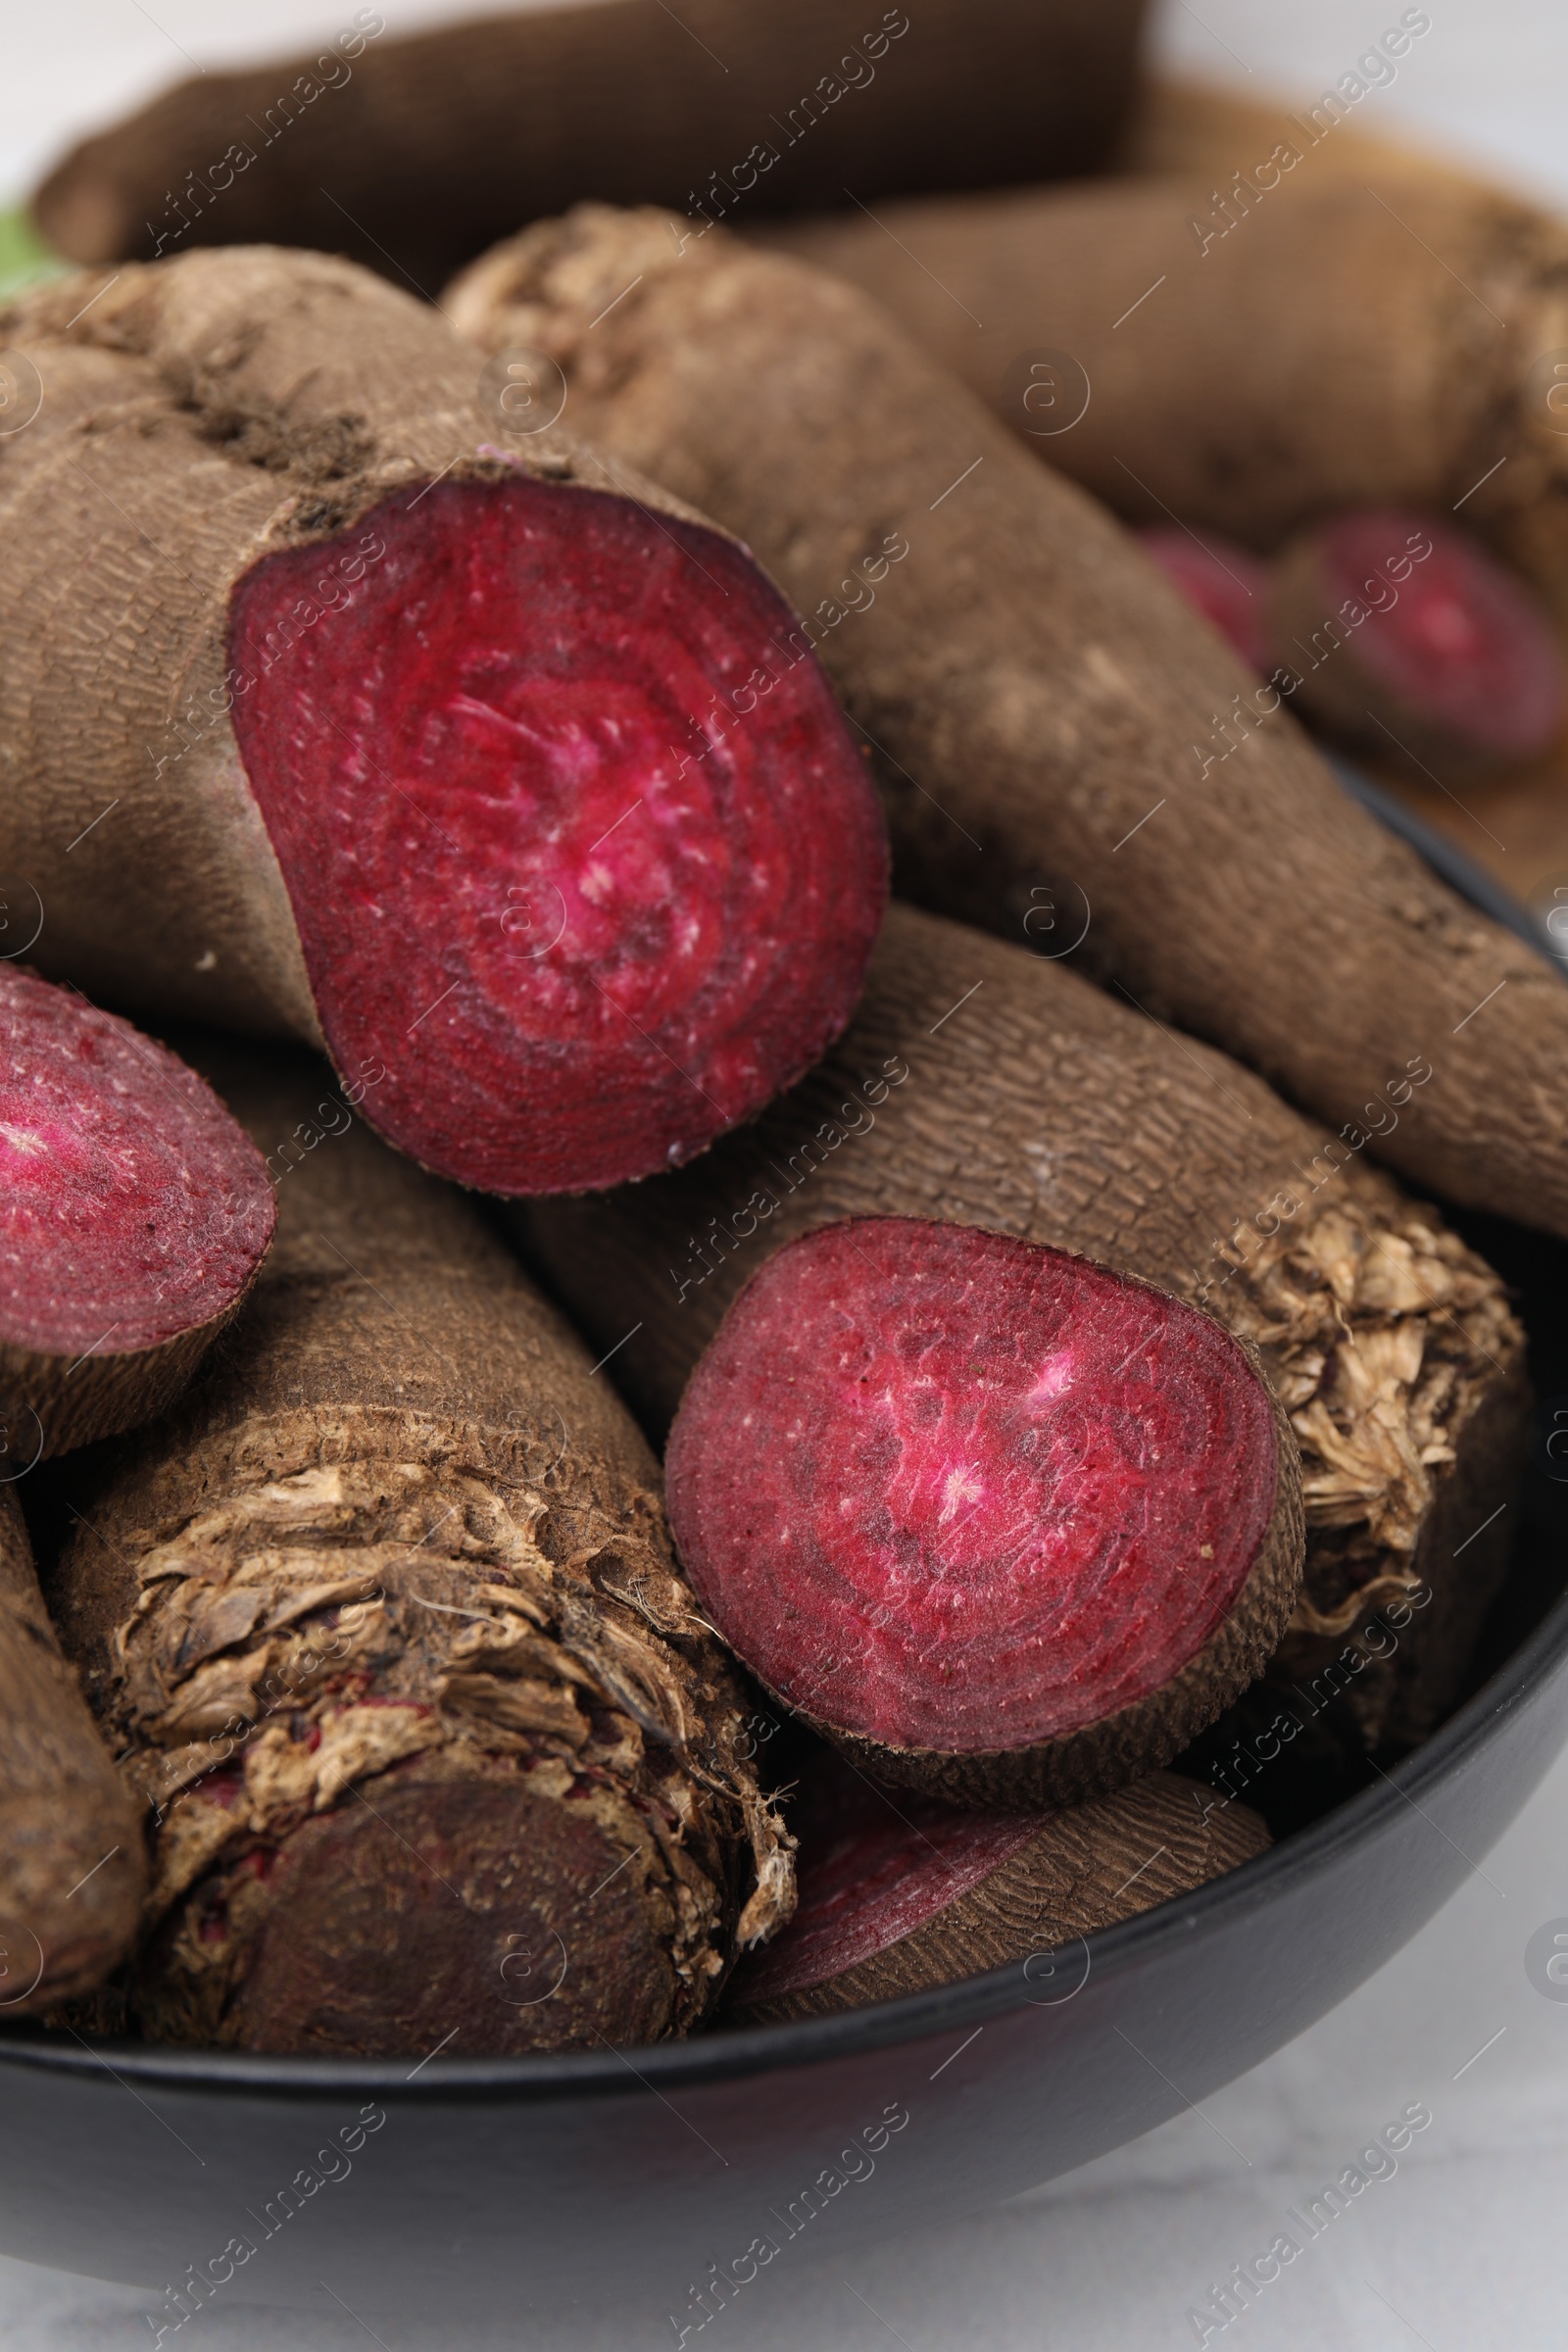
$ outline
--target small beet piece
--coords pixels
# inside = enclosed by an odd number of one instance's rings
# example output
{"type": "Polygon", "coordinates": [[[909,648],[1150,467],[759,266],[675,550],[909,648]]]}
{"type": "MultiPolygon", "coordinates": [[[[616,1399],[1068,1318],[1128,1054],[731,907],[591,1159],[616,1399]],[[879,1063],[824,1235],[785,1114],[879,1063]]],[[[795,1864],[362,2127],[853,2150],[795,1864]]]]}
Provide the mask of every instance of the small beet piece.
{"type": "Polygon", "coordinates": [[[1300,535],[1279,556],[1268,595],[1267,627],[1271,659],[1297,675],[1296,706],[1301,716],[1358,750],[1455,780],[1530,760],[1546,752],[1563,728],[1565,679],[1562,646],[1549,615],[1531,589],[1466,533],[1415,513],[1383,509],[1345,514],[1300,535]]]}
{"type": "Polygon", "coordinates": [[[1135,534],[1146,552],[1173,583],[1188,604],[1214,626],[1250,669],[1262,674],[1270,665],[1269,642],[1264,622],[1269,585],[1268,569],[1251,551],[1209,531],[1200,540],[1176,526],[1152,526],[1135,534]]]}
{"type": "Polygon", "coordinates": [[[148,1874],[138,1808],[121,1783],[49,1621],[34,1572],[27,1537],[13,1486],[0,1484],[0,2023],[46,2010],[95,1987],[122,1958],[136,1931],[148,1874]]]}
{"type": "Polygon", "coordinates": [[[248,1291],[270,1244],[276,1212],[262,1156],[203,1080],[169,1052],[121,1020],[17,967],[0,966],[0,1396],[5,1417],[3,1468],[17,1476],[38,1458],[124,1430],[171,1404],[248,1291]]]}
{"type": "MultiPolygon", "coordinates": [[[[704,2016],[738,1942],[767,1935],[793,1901],[789,1846],[747,1760],[746,1701],[673,1564],[653,1455],[581,1344],[458,1194],[398,1159],[352,1120],[284,1170],[277,1247],[217,1365],[158,1431],[69,1464],[59,1484],[76,1524],[49,1584],[62,1642],[155,1825],[147,1936],[128,1979],[128,2020],[154,2040],[275,2050],[424,2055],[454,2032],[463,2050],[523,2051],[681,2034],[704,2016]]],[[[210,1046],[215,1081],[265,1146],[308,1132],[322,1090],[318,1064],[210,1046]]]]}
{"type": "Polygon", "coordinates": [[[1155,1772],[1111,1795],[1052,1812],[961,1809],[916,1790],[887,1791],[835,1759],[809,1769],[788,1817],[800,1840],[798,1909],[773,1943],[741,1962],[725,2004],[727,2022],[750,2025],[833,2012],[924,1990],[1011,1962],[1022,1963],[1039,1998],[1069,1997],[1085,1979],[1076,1952],[1057,1976],[1046,1955],[1229,1871],[1268,1847],[1269,1834],[1255,1814],[1171,1773],[1155,1772]]]}
{"type": "Polygon", "coordinates": [[[6,444],[0,509],[8,559],[0,601],[0,869],[24,879],[49,909],[37,956],[52,973],[134,1006],[321,1044],[386,1138],[433,1171],[502,1194],[568,1190],[649,1175],[694,1154],[809,1067],[851,1013],[887,892],[885,829],[862,757],[790,611],[742,546],[671,500],[546,431],[516,435],[478,356],[431,310],[360,270],[316,255],[203,253],[42,290],[3,317],[0,334],[50,392],[6,444]],[[30,635],[55,609],[62,547],[75,550],[85,617],[39,653],[30,635]]]}
{"type": "Polygon", "coordinates": [[[1263,1379],[1220,1324],[1152,1286],[1058,1250],[968,1227],[888,1217],[826,1227],[778,1252],[737,1298],[685,1393],[665,1457],[671,1524],[684,1565],[714,1626],[767,1690],[877,1773],[971,1801],[1059,1801],[1116,1787],[1168,1760],[1255,1676],[1284,1634],[1299,1583],[1303,1543],[1296,1446],[1263,1379]]]}

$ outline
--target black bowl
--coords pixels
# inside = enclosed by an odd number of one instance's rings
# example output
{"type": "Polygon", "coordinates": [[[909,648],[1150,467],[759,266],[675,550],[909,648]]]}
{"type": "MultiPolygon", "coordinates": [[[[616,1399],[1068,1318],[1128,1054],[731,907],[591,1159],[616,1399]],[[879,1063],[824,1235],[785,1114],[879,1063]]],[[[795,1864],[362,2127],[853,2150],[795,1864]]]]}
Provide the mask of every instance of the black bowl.
{"type": "Polygon", "coordinates": [[[345,2063],[12,2039],[0,2049],[7,2128],[0,2136],[0,2248],[24,2259],[144,2285],[155,2322],[172,2328],[204,2278],[207,2296],[436,2321],[446,2342],[463,2320],[625,2298],[647,2310],[651,2341],[697,2326],[723,2296],[760,2294],[770,2266],[951,2220],[1047,2180],[1159,2124],[1263,2059],[1352,1991],[1429,1919],[1508,1824],[1568,1735],[1568,1600],[1559,1598],[1502,1667],[1422,1750],[1325,1818],[1192,1898],[1163,1905],[1064,1953],[868,2011],[641,2049],[524,2060],[345,2063]]]}
{"type": "MultiPolygon", "coordinates": [[[[415,2062],[335,2062],[78,2042],[21,2029],[0,2037],[0,2252],[147,2287],[155,2336],[201,2303],[261,2302],[431,2321],[445,2342],[462,2320],[630,2300],[647,2313],[651,2340],[690,2341],[726,2299],[747,2301],[772,2269],[994,2205],[1146,2132],[1258,2063],[1355,1989],[1432,1916],[1508,1825],[1568,1736],[1568,1484],[1542,1443],[1521,1504],[1513,1569],[1477,1658],[1478,1689],[1427,1745],[1237,1873],[1079,1944],[933,1993],[845,2015],[641,2049],[521,2060],[464,2058],[454,2046],[415,2062]]],[[[1568,1249],[1493,1220],[1457,1219],[1518,1290],[1548,1432],[1568,1417],[1568,1249]]]]}

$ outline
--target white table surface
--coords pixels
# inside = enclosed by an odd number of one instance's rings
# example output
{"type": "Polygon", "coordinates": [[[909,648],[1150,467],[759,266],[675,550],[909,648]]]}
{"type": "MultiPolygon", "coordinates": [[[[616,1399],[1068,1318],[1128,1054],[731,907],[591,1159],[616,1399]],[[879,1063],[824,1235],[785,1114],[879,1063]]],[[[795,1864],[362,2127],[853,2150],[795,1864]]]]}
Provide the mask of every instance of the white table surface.
{"type": "MultiPolygon", "coordinates": [[[[1425,2101],[1434,2119],[1389,2179],[1376,2182],[1213,2344],[1294,2352],[1566,2352],[1568,2336],[1568,2002],[1547,1999],[1526,1979],[1524,1949],[1539,1926],[1568,1914],[1568,1760],[1439,1917],[1366,1986],[1291,2046],[1196,2111],[1007,2209],[811,2274],[797,2269],[725,2317],[728,2352],[1152,2352],[1198,2342],[1186,2314],[1230,2268],[1266,2248],[1290,2208],[1311,2194],[1409,2101],[1425,2101]]],[[[0,200],[20,194],[62,144],[189,68],[285,49],[347,22],[329,0],[87,0],[7,1],[0,87],[0,200]]],[[[1368,128],[1414,129],[1568,207],[1568,9],[1563,0],[1428,0],[1434,26],[1356,116],[1368,128]]],[[[1156,37],[1166,58],[1244,90],[1314,95],[1347,69],[1399,9],[1355,0],[1159,0],[1156,37]]],[[[142,2352],[152,2341],[146,2295],[0,2259],[0,2347],[5,2352],[142,2352]]],[[[545,2341],[557,2352],[632,2352],[668,2344],[663,2320],[645,2309],[598,2314],[543,2336],[514,2326],[483,2336],[378,2322],[385,2352],[489,2352],[545,2341]]],[[[370,2338],[356,2322],[230,2307],[202,2315],[191,2352],[361,2352],[370,2338]]],[[[435,0],[379,0],[391,29],[478,10],[435,0]]]]}

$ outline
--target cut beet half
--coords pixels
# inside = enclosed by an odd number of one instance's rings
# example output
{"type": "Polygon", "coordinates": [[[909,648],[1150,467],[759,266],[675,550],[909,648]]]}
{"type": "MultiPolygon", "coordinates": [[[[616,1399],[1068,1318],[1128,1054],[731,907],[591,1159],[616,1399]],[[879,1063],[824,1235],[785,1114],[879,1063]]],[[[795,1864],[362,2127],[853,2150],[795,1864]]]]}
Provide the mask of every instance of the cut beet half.
{"type": "Polygon", "coordinates": [[[610,493],[523,478],[439,482],[372,509],[352,534],[367,567],[341,608],[311,619],[318,546],[268,555],[240,579],[231,598],[231,660],[241,679],[232,712],[239,748],[291,900],[324,1038],[341,1069],[385,1066],[368,1107],[385,1136],[434,1171],[502,1194],[599,1188],[681,1163],[802,1075],[848,1022],[887,894],[883,818],[861,758],[794,616],[741,547],[710,529],[610,493]]]}
{"type": "Polygon", "coordinates": [[[1266,1848],[1269,1835],[1257,1815],[1171,1773],[1155,1773],[1111,1795],[1054,1811],[967,1810],[917,1790],[881,1788],[834,1756],[808,1767],[788,1814],[798,1840],[798,1908],[778,1937],[739,1967],[726,2000],[729,2022],[753,2024],[830,2012],[913,1993],[1011,1963],[1020,1964],[1033,2000],[1070,1999],[1086,1980],[1089,1962],[1080,1940],[1098,1930],[1192,1889],[1266,1848]]]}
{"type": "Polygon", "coordinates": [[[1464,532],[1411,513],[1379,510],[1346,514],[1295,540],[1280,558],[1270,601],[1269,625],[1274,657],[1299,674],[1298,707],[1319,724],[1402,766],[1401,752],[1446,775],[1527,760],[1547,751],[1562,731],[1565,703],[1564,652],[1550,616],[1529,588],[1464,532]]]}
{"type": "Polygon", "coordinates": [[[684,1563],[713,1624],[769,1690],[873,1772],[970,1802],[1059,1801],[1115,1788],[1169,1759],[1253,1678],[1283,1634],[1301,1575],[1303,1532],[1297,1450],[1271,1392],[1239,1344],[1209,1318],[1157,1289],[1068,1253],[969,1227],[889,1217],[827,1226],[777,1252],[737,1298],[689,1384],[671,1434],[666,1467],[670,1520],[684,1563]]]}
{"type": "Polygon", "coordinates": [[[1249,666],[1260,675],[1271,666],[1265,618],[1270,595],[1268,565],[1237,543],[1207,531],[1200,542],[1179,527],[1161,525],[1139,529],[1134,535],[1189,605],[1220,633],[1249,666]]]}
{"type": "Polygon", "coordinates": [[[34,1459],[127,1428],[171,1404],[249,1288],[272,1239],[275,1201],[261,1155],[205,1083],[168,1051],[75,994],[14,967],[0,966],[0,1403],[5,1427],[0,1478],[19,1476],[34,1459]]]}

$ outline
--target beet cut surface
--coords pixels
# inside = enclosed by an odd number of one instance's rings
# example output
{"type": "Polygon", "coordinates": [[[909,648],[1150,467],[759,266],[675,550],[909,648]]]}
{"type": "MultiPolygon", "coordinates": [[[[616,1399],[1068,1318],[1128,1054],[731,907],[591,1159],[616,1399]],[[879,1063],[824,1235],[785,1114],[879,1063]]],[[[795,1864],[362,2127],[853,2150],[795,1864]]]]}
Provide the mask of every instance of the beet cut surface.
{"type": "Polygon", "coordinates": [[[823,1984],[871,1959],[926,1924],[1028,1843],[1050,1815],[959,1807],[916,1790],[884,1791],[837,1758],[819,1759],[803,1778],[800,1803],[790,1805],[789,1824],[801,1839],[800,1894],[795,1913],[775,1940],[743,1963],[732,1996],[742,2007],[766,2002],[823,1984]]]}
{"type": "MultiPolygon", "coordinates": [[[[1548,748],[1563,723],[1564,669],[1561,646],[1548,614],[1525,584],[1466,533],[1404,512],[1375,510],[1343,515],[1309,536],[1324,621],[1355,605],[1366,612],[1349,641],[1368,685],[1434,728],[1445,728],[1475,754],[1503,760],[1531,758],[1548,748]],[[1424,536],[1432,548],[1396,582],[1387,568],[1424,536]]],[[[1277,648],[1282,659],[1296,662],[1302,649],[1295,640],[1277,648]]],[[[1385,732],[1380,746],[1385,756],[1393,749],[1385,732]]]]}
{"type": "Polygon", "coordinates": [[[1207,1318],[1165,1294],[1069,1254],[979,1229],[890,1217],[824,1227],[774,1255],[735,1301],[690,1383],[671,1434],[666,1467],[671,1523],[688,1572],[718,1630],[766,1686],[820,1726],[892,1748],[964,1755],[1030,1748],[1093,1727],[1162,1690],[1200,1652],[1238,1601],[1272,1528],[1280,1446],[1268,1393],[1234,1341],[1207,1318]]]}
{"type": "Polygon", "coordinates": [[[756,2024],[824,2014],[918,1992],[1005,1965],[1019,1967],[1031,2000],[1058,2003],[1083,1987],[1091,1963],[1082,1939],[1113,1923],[1192,1890],[1267,1847],[1263,1823],[1244,1805],[1215,1805],[1211,1792],[1177,1775],[1158,1770],[1108,1795],[1054,1809],[963,1809],[911,1788],[881,1787],[829,1749],[810,1757],[787,1802],[790,1826],[799,1838],[797,1910],[772,1942],[743,1959],[725,1997],[732,2022],[756,2024]]]}
{"type": "Polygon", "coordinates": [[[205,1083],[169,1052],[73,992],[0,964],[0,1344],[45,1356],[115,1356],[158,1348],[224,1313],[245,1290],[272,1237],[274,1200],[261,1156],[205,1083]]]}
{"type": "Polygon", "coordinates": [[[858,995],[887,888],[881,813],[861,760],[813,660],[796,658],[790,612],[741,550],[720,535],[612,495],[521,479],[437,484],[370,511],[355,535],[386,543],[346,605],[306,628],[283,659],[268,660],[321,557],[317,546],[268,556],[240,580],[231,602],[232,662],[253,679],[232,710],[240,750],[288,888],[324,1033],[340,1068],[386,1065],[366,1111],[390,1139],[433,1170],[502,1194],[586,1189],[642,1176],[687,1158],[799,1076],[845,1025],[858,995]]]}
{"type": "Polygon", "coordinates": [[[1219,631],[1250,667],[1261,674],[1270,668],[1265,622],[1268,581],[1267,565],[1247,549],[1208,530],[1200,543],[1179,527],[1161,525],[1143,528],[1135,534],[1145,551],[1170,580],[1186,602],[1219,631]]]}

